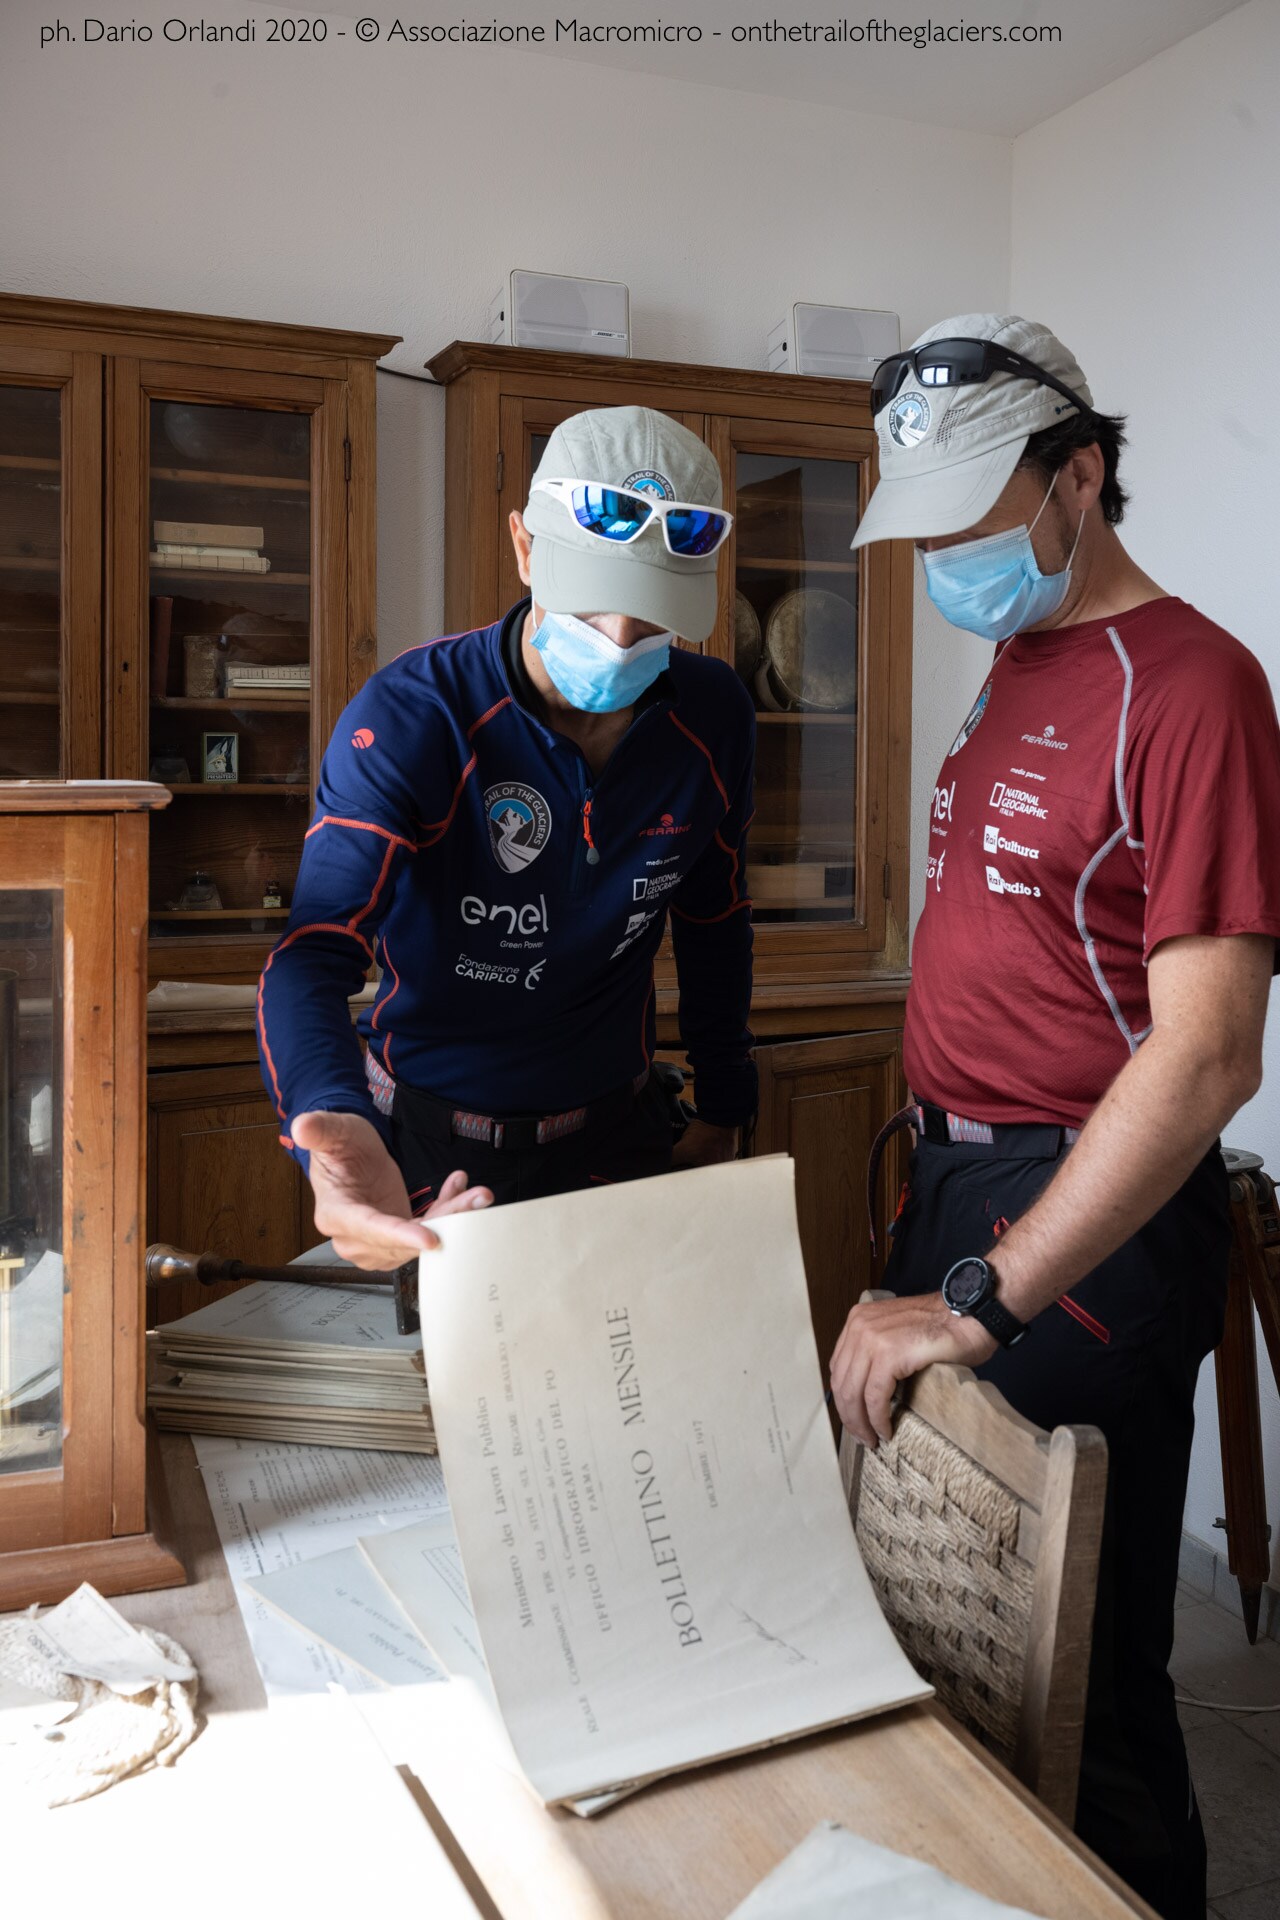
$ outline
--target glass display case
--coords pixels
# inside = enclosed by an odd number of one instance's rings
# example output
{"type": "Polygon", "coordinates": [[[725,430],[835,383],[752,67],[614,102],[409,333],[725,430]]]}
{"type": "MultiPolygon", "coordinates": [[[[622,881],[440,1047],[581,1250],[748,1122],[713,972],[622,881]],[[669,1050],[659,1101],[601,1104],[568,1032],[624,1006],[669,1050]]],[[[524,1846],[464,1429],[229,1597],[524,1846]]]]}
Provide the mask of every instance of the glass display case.
{"type": "Polygon", "coordinates": [[[142,1396],[143,1316],[145,894],[147,819],[170,798],[160,787],[119,782],[25,782],[0,785],[0,1610],[60,1598],[86,1578],[105,1593],[180,1583],[184,1571],[148,1526],[142,1396]]]}
{"type": "Polygon", "coordinates": [[[62,1231],[62,1101],[53,1095],[62,1085],[64,890],[7,886],[0,889],[0,1476],[60,1466],[61,1456],[64,1261],[62,1231]]]}

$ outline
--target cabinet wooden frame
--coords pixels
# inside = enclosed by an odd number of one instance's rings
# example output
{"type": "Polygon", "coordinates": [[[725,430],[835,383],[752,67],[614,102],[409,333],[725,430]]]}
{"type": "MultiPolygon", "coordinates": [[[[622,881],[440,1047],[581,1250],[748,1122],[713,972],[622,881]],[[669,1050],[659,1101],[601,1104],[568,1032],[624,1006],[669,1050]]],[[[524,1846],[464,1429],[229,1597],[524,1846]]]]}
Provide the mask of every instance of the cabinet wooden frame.
{"type": "Polygon", "coordinates": [[[0,1476],[0,1610],[61,1597],[86,1578],[106,1593],[177,1584],[185,1578],[181,1565],[148,1527],[143,1336],[142,1230],[145,1218],[145,1159],[142,1146],[145,1058],[147,814],[168,802],[167,792],[155,786],[33,783],[0,788],[0,872],[6,889],[49,889],[62,901],[54,932],[61,943],[61,1021],[55,1063],[60,1066],[62,1177],[60,1244],[66,1272],[62,1348],[62,1440],[59,1466],[0,1476]]]}

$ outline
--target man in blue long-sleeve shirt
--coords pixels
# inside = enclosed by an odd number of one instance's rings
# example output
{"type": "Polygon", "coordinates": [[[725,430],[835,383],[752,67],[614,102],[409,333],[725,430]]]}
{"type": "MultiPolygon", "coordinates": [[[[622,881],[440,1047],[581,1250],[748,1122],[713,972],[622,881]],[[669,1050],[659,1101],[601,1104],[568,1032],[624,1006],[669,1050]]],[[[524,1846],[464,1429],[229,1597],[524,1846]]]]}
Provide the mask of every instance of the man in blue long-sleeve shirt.
{"type": "Polygon", "coordinates": [[[259,990],[259,1039],[265,1082],[280,1116],[282,1141],[309,1170],[319,1227],[357,1265],[383,1268],[435,1243],[431,1215],[665,1171],[673,1162],[669,1113],[650,1072],[655,1034],[653,963],[670,912],[680,989],[680,1027],[697,1083],[698,1115],[679,1144],[681,1165],[732,1157],[757,1104],[750,1029],[751,927],[744,878],[754,753],[753,705],[731,667],[671,646],[676,635],[702,642],[715,624],[717,551],[729,534],[716,461],[694,434],[650,409],[618,408],[575,415],[552,433],[524,513],[510,518],[517,563],[531,594],[494,625],[411,648],[374,676],[347,708],[326,753],[287,930],[268,961],[259,990]],[[346,1007],[375,958],[382,969],[375,1005],[362,1017],[363,1058],[346,1007]]]}

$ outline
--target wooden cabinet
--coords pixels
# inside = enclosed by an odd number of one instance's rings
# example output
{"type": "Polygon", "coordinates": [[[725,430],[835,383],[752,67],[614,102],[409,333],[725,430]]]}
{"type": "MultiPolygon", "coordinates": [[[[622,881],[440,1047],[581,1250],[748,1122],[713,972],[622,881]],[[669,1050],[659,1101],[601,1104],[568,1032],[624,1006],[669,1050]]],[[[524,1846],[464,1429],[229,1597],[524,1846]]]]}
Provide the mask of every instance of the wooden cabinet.
{"type": "Polygon", "coordinates": [[[149,977],[254,981],[287,911],[321,754],[345,702],[376,664],[374,364],[396,338],[0,294],[0,777],[155,777],[174,798],[151,837],[149,977]]]}
{"type": "MultiPolygon", "coordinates": [[[[287,914],[321,756],[344,705],[375,665],[375,363],[396,337],[0,294],[0,777],[155,778],[173,802],[153,823],[147,889],[150,980],[254,982],[287,914]]],[[[282,1157],[247,1089],[256,1076],[251,1016],[204,1022],[186,1015],[152,1024],[153,1217],[179,1206],[193,1233],[164,1232],[178,1243],[246,1252],[267,1241],[282,1260],[305,1245],[300,1177],[282,1157]],[[167,1084],[175,1067],[227,1074],[223,1082],[167,1084]],[[221,1113],[223,1122],[182,1133],[178,1113],[221,1113]]]]}
{"type": "MultiPolygon", "coordinates": [[[[491,621],[522,595],[507,528],[557,423],[585,408],[640,404],[663,410],[706,440],[719,462],[736,527],[720,562],[717,624],[705,651],[732,663],[752,692],[757,712],[756,816],[748,847],[755,944],[754,1028],[761,1076],[761,1109],[754,1151],[790,1151],[796,1159],[801,1226],[820,1348],[825,1359],[848,1307],[873,1276],[865,1212],[866,1157],[876,1131],[902,1099],[901,1028],[907,981],[912,557],[909,545],[877,544],[854,554],[848,545],[877,477],[877,449],[866,384],[736,369],[611,359],[454,342],[428,363],[447,390],[445,618],[451,632],[491,621]]],[[[677,1047],[675,968],[666,945],[658,973],[659,1042],[677,1047]]],[[[889,1193],[896,1192],[897,1154],[889,1153],[878,1199],[880,1244],[889,1193]]]]}
{"type": "Polygon", "coordinates": [[[182,1583],[184,1570],[151,1531],[146,1503],[142,1301],[143,1123],[142,1099],[147,821],[169,796],[154,785],[30,783],[0,791],[0,1610],[63,1597],[85,1579],[107,1593],[182,1583]]]}
{"type": "MultiPolygon", "coordinates": [[[[850,1307],[864,1288],[874,1283],[867,1205],[867,1169],[871,1146],[881,1127],[901,1103],[899,1034],[885,1031],[760,1046],[757,1056],[760,1073],[760,1107],[753,1149],[756,1154],[787,1152],[796,1162],[797,1210],[819,1352],[825,1364],[850,1307]]],[[[897,1204],[887,1155],[876,1195],[877,1243],[883,1245],[885,1223],[897,1204]]]]}

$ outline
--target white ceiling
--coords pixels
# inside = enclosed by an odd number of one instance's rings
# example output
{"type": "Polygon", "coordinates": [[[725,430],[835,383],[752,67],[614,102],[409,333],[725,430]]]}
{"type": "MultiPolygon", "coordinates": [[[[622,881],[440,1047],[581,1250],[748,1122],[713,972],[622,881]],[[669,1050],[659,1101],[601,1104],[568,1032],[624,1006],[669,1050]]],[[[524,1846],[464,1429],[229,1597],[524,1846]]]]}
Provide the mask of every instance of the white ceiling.
{"type": "MultiPolygon", "coordinates": [[[[738,45],[731,38],[733,26],[779,20],[792,26],[808,19],[823,25],[841,20],[840,9],[798,6],[789,0],[669,0],[664,6],[635,0],[587,0],[581,14],[571,0],[557,0],[545,10],[522,8],[523,18],[546,18],[550,38],[556,15],[602,24],[695,22],[703,28],[702,44],[619,46],[547,45],[547,54],[609,66],[634,68],[678,79],[809,101],[918,122],[1013,137],[1057,113],[1231,11],[1242,0],[1002,0],[950,0],[845,0],[849,20],[858,27],[872,17],[905,27],[932,17],[945,23],[1047,25],[1061,27],[1061,40],[1040,44],[951,44],[921,48],[902,43],[738,45]]],[[[515,10],[493,9],[500,17],[519,18],[515,10]]]]}

